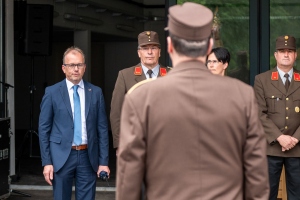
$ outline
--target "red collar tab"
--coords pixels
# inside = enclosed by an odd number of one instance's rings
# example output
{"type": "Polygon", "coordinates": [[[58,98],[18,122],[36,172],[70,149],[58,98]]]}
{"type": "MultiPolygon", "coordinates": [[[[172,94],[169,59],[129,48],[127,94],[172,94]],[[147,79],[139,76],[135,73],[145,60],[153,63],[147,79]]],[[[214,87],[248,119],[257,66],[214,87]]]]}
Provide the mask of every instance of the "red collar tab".
{"type": "Polygon", "coordinates": [[[271,80],[278,80],[278,72],[272,72],[271,80]]]}
{"type": "Polygon", "coordinates": [[[160,68],[160,76],[165,76],[167,74],[167,70],[164,68],[160,68]]]}
{"type": "Polygon", "coordinates": [[[140,66],[136,66],[138,67],[135,67],[134,71],[134,75],[141,75],[142,73],[142,67],[140,66]]]}
{"type": "Polygon", "coordinates": [[[294,73],[294,81],[300,81],[300,74],[298,73],[294,73]]]}

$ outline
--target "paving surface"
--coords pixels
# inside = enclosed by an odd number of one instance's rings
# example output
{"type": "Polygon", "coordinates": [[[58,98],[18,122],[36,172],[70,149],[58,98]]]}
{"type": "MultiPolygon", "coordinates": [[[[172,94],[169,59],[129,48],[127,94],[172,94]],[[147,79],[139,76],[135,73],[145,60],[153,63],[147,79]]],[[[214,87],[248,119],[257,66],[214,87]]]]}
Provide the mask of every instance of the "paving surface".
{"type": "MultiPolygon", "coordinates": [[[[2,196],[10,196],[6,199],[11,200],[53,200],[52,193],[52,187],[47,184],[44,179],[43,174],[43,168],[41,165],[41,160],[39,156],[32,157],[28,155],[28,152],[25,152],[20,159],[20,163],[17,159],[16,164],[16,177],[14,181],[13,179],[10,185],[9,185],[12,190],[12,192],[5,194],[0,194],[0,200],[2,196]],[[18,194],[19,192],[23,193],[30,196],[30,197],[18,194]]],[[[96,196],[96,200],[113,200],[115,199],[116,161],[115,151],[112,148],[110,151],[110,161],[109,166],[111,171],[110,176],[108,183],[99,179],[97,181],[96,196]]],[[[73,190],[72,200],[75,199],[73,190]]]]}
{"type": "MultiPolygon", "coordinates": [[[[39,191],[35,190],[29,191],[25,190],[26,193],[31,195],[31,197],[24,197],[13,193],[9,196],[8,200],[53,200],[52,193],[52,191],[39,191]]],[[[114,200],[115,198],[115,193],[113,192],[96,192],[96,200],[114,200]]],[[[72,200],[75,200],[74,194],[72,197],[72,200]]]]}

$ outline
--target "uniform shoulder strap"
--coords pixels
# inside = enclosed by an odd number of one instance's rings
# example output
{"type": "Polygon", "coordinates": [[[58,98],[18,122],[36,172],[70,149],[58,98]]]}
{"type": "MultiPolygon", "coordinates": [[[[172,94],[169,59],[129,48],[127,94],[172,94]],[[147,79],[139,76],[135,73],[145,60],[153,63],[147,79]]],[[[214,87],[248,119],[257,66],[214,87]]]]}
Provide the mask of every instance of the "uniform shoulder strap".
{"type": "Polygon", "coordinates": [[[129,94],[133,91],[140,86],[144,84],[152,81],[156,79],[153,79],[149,78],[151,79],[146,79],[137,83],[130,88],[127,93],[128,94],[129,94]]]}

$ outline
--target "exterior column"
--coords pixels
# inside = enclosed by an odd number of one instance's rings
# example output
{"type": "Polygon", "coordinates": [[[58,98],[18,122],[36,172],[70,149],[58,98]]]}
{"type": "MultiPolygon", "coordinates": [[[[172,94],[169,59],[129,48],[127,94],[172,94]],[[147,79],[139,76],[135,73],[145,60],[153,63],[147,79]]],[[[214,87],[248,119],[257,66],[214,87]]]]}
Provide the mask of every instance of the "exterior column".
{"type": "Polygon", "coordinates": [[[85,31],[74,31],[74,45],[82,49],[85,54],[86,69],[85,73],[83,77],[84,80],[91,82],[91,31],[87,30],[83,30],[85,31]]]}
{"type": "MultiPolygon", "coordinates": [[[[5,0],[5,10],[6,14],[5,21],[5,64],[6,79],[6,82],[11,85],[14,86],[14,33],[14,18],[13,14],[14,8],[14,1],[9,0],[5,0]]],[[[10,117],[10,123],[11,133],[12,133],[10,137],[10,175],[15,175],[15,92],[14,88],[9,88],[7,94],[7,102],[8,100],[7,109],[7,116],[5,117],[10,117]]]]}

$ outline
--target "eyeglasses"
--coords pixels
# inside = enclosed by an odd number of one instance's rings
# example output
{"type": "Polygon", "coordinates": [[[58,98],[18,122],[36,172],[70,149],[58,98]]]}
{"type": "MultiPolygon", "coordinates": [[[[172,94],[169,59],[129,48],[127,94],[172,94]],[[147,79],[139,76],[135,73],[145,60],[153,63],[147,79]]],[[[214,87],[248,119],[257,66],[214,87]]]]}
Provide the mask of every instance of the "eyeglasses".
{"type": "Polygon", "coordinates": [[[69,64],[62,64],[65,66],[69,68],[70,68],[74,69],[77,65],[78,69],[79,69],[84,67],[85,65],[85,63],[78,63],[76,64],[73,63],[69,64]]]}
{"type": "Polygon", "coordinates": [[[140,47],[137,49],[147,52],[145,51],[149,51],[150,48],[152,52],[153,51],[157,51],[159,48],[155,46],[151,46],[153,47],[140,47]]]}
{"type": "Polygon", "coordinates": [[[218,60],[207,60],[207,64],[215,64],[219,62],[218,60]]]}

